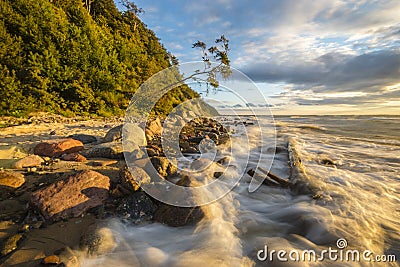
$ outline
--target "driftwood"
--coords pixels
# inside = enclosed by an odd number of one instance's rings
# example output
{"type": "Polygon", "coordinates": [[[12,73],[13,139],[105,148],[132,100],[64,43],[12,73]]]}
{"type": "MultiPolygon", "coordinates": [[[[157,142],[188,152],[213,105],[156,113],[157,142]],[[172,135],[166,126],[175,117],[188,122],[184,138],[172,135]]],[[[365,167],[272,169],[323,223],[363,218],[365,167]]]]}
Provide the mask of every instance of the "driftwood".
{"type": "Polygon", "coordinates": [[[290,171],[289,179],[284,179],[269,171],[263,168],[259,167],[254,169],[250,169],[247,173],[251,176],[260,184],[271,186],[277,186],[285,188],[289,188],[293,191],[297,193],[304,194],[314,194],[317,190],[311,186],[309,180],[310,180],[303,165],[300,157],[296,148],[296,144],[293,139],[289,139],[288,144],[288,155],[289,159],[288,163],[290,171]]]}
{"type": "Polygon", "coordinates": [[[290,183],[290,182],[285,179],[283,179],[279,177],[271,172],[264,169],[258,166],[256,170],[250,169],[247,173],[251,176],[258,181],[262,181],[263,184],[273,186],[289,187],[290,183]]]}

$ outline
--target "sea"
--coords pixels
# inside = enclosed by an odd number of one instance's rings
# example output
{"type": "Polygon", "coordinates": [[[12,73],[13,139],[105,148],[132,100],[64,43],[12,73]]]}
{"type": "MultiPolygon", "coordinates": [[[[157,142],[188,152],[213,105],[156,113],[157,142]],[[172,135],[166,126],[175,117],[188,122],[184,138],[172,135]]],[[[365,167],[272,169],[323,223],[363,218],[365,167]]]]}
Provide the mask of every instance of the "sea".
{"type": "Polygon", "coordinates": [[[103,256],[84,259],[82,266],[306,266],[400,266],[400,116],[277,116],[273,118],[249,116],[238,119],[227,116],[221,119],[232,128],[232,139],[238,148],[218,152],[217,156],[230,155],[231,164],[246,172],[229,193],[208,205],[212,208],[212,217],[190,226],[172,227],[153,222],[138,224],[128,223],[117,218],[109,219],[108,224],[118,242],[113,252],[103,256]],[[246,171],[257,166],[269,170],[277,176],[295,184],[289,187],[263,184],[253,191],[248,189],[253,179],[246,171]],[[249,141],[245,144],[235,140],[244,137],[249,141]],[[249,157],[242,156],[249,151],[249,157]]]}

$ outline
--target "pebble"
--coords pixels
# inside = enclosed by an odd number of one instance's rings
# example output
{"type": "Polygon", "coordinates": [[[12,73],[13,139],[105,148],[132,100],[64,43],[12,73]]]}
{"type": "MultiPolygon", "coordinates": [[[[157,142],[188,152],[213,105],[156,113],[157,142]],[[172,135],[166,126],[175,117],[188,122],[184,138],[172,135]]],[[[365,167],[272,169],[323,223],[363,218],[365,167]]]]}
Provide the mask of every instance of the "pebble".
{"type": "Polygon", "coordinates": [[[29,224],[25,224],[23,225],[19,228],[19,232],[24,232],[22,233],[26,232],[30,232],[29,231],[31,228],[29,224]]]}
{"type": "Polygon", "coordinates": [[[25,183],[25,179],[23,174],[16,172],[1,170],[0,171],[0,186],[4,186],[12,188],[18,188],[24,184],[25,183]]]}
{"type": "Polygon", "coordinates": [[[18,245],[19,242],[23,239],[23,235],[21,234],[17,234],[8,238],[0,247],[0,256],[5,256],[10,253],[17,249],[18,245]]]}
{"type": "Polygon", "coordinates": [[[45,257],[43,260],[43,264],[48,265],[56,265],[60,264],[60,258],[56,255],[52,255],[45,257]]]}

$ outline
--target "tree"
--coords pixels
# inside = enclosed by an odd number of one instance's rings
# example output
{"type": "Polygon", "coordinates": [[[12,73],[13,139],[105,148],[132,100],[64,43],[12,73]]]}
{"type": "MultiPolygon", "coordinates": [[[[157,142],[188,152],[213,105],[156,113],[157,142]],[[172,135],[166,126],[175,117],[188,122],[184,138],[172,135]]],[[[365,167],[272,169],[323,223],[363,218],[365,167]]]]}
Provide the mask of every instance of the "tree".
{"type": "Polygon", "coordinates": [[[138,7],[135,3],[129,0],[121,0],[121,4],[128,10],[125,11],[129,14],[127,15],[133,15],[134,19],[133,18],[134,24],[134,31],[136,31],[137,25],[137,24],[136,20],[140,19],[138,17],[139,14],[144,13],[144,11],[143,9],[138,7]]]}
{"type": "Polygon", "coordinates": [[[206,82],[207,86],[206,92],[209,93],[209,88],[210,86],[216,89],[219,85],[217,77],[218,74],[221,74],[223,78],[228,78],[232,72],[230,68],[230,60],[228,56],[229,48],[229,40],[223,35],[215,40],[215,45],[208,48],[205,42],[199,41],[193,44],[192,48],[200,48],[202,52],[202,59],[205,64],[204,70],[191,75],[188,79],[206,82]],[[206,74],[207,78],[205,81],[197,77],[202,74],[206,74]],[[211,59],[214,59],[219,65],[212,67],[211,59]]]}
{"type": "Polygon", "coordinates": [[[91,10],[91,6],[93,2],[93,0],[84,0],[84,5],[88,12],[89,14],[91,10]]]}

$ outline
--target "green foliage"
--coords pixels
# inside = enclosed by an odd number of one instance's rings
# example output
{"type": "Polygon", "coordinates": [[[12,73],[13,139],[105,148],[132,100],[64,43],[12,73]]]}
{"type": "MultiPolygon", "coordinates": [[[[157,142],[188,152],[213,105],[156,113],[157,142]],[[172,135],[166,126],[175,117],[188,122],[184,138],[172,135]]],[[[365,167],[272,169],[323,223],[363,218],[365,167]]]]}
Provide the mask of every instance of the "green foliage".
{"type": "MultiPolygon", "coordinates": [[[[96,115],[100,116],[121,115],[125,111],[134,92],[140,85],[155,73],[170,66],[171,56],[161,44],[155,34],[144,25],[137,16],[141,11],[132,3],[131,10],[120,12],[112,0],[83,1],[79,0],[0,0],[0,115],[23,116],[32,111],[46,111],[70,116],[77,115],[96,115]]],[[[186,86],[181,86],[167,94],[155,108],[154,113],[159,115],[166,114],[182,100],[199,96],[186,86]]]]}
{"type": "Polygon", "coordinates": [[[212,46],[207,49],[207,45],[202,41],[198,41],[192,45],[193,48],[200,48],[202,52],[202,59],[206,66],[203,74],[207,74],[207,78],[204,80],[201,78],[197,77],[200,73],[195,74],[188,78],[199,81],[205,81],[207,85],[207,89],[206,93],[208,94],[210,85],[214,90],[219,86],[219,82],[216,75],[220,75],[225,79],[229,77],[232,73],[230,66],[230,60],[228,56],[229,48],[229,40],[223,35],[215,40],[215,46],[212,46]],[[211,58],[218,63],[216,66],[212,66],[210,58],[211,58]]]}

